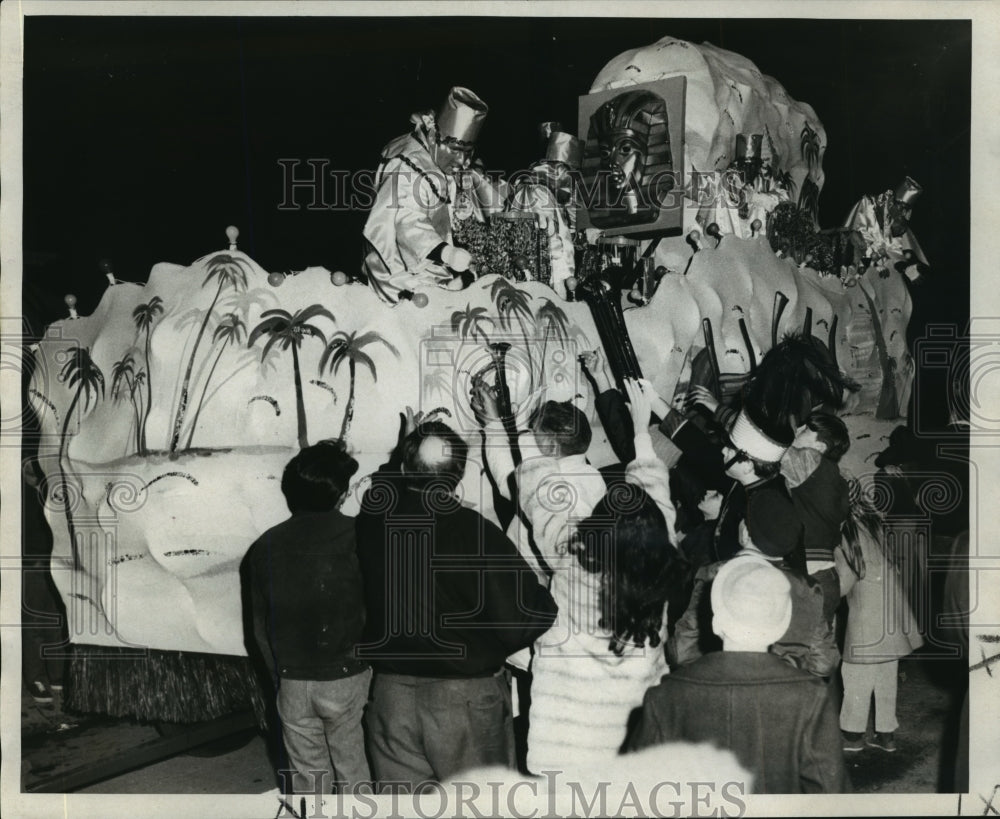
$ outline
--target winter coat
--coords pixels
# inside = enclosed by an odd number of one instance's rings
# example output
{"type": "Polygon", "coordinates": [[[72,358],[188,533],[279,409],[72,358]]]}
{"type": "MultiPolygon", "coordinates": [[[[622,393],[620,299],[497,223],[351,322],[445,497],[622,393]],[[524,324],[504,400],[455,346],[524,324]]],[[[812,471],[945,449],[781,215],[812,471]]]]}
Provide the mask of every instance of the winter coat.
{"type": "MultiPolygon", "coordinates": [[[[792,619],[785,633],[769,650],[791,665],[821,677],[829,676],[838,667],[840,656],[832,628],[823,616],[823,595],[819,585],[795,571],[775,563],[790,582],[792,602],[792,619]]],[[[676,624],[667,648],[667,655],[672,667],[685,666],[703,655],[721,650],[722,642],[712,631],[711,585],[725,560],[701,567],[697,572],[688,608],[676,624]]]]}
{"type": "Polygon", "coordinates": [[[392,460],[373,476],[372,486],[365,494],[357,520],[358,552],[365,584],[368,619],[359,653],[371,660],[376,672],[443,678],[466,678],[492,675],[501,669],[507,656],[530,645],[554,623],[555,603],[508,538],[495,525],[451,495],[429,487],[418,488],[394,473],[392,460]]]}
{"type": "Polygon", "coordinates": [[[803,525],[806,561],[833,561],[833,552],[840,543],[841,527],[850,513],[848,485],[841,473],[838,464],[814,449],[792,447],[786,452],[781,468],[796,512],[803,525]]]}
{"type": "Polygon", "coordinates": [[[709,654],[663,678],[661,683],[647,692],[637,726],[626,747],[632,751],[671,741],[708,742],[733,752],[739,762],[755,776],[755,793],[840,793],[849,790],[837,716],[824,683],[767,653],[723,651],[709,654]]]}
{"type": "MultiPolygon", "coordinates": [[[[842,590],[846,595],[849,608],[844,645],[844,661],[852,663],[875,663],[892,661],[908,655],[921,646],[923,641],[903,590],[899,570],[886,560],[881,544],[865,530],[859,526],[859,543],[865,563],[865,576],[859,580],[853,572],[841,572],[842,590]],[[843,579],[845,574],[851,578],[845,587],[843,579]]],[[[844,559],[838,549],[838,564],[844,559]]]]}
{"type": "Polygon", "coordinates": [[[332,680],[354,675],[367,668],[367,663],[354,657],[355,646],[360,641],[366,613],[355,539],[355,520],[335,511],[297,514],[263,533],[247,552],[243,565],[248,584],[254,638],[264,660],[273,677],[303,680],[332,680]]]}

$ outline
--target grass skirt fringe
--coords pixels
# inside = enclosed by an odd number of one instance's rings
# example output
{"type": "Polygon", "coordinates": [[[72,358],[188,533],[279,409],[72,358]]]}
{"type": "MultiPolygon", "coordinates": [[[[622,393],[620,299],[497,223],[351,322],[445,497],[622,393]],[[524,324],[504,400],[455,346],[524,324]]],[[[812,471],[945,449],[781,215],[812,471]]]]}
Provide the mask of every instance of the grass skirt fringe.
{"type": "Polygon", "coordinates": [[[133,717],[142,721],[195,722],[211,720],[230,713],[252,708],[260,725],[264,724],[264,696],[248,657],[139,648],[135,649],[73,644],[69,666],[65,698],[66,707],[73,711],[105,714],[116,717],[133,717]]]}

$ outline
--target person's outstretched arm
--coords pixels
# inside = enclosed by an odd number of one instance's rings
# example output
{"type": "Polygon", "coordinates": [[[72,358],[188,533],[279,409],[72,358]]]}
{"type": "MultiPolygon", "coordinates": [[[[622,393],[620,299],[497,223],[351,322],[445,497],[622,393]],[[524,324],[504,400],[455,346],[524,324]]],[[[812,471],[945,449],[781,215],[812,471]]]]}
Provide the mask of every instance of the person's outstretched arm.
{"type": "Polygon", "coordinates": [[[539,580],[534,570],[520,554],[516,546],[493,524],[484,520],[481,538],[483,561],[482,573],[486,622],[494,625],[493,634],[509,655],[531,645],[553,625],[557,612],[557,606],[548,590],[539,580]]]}

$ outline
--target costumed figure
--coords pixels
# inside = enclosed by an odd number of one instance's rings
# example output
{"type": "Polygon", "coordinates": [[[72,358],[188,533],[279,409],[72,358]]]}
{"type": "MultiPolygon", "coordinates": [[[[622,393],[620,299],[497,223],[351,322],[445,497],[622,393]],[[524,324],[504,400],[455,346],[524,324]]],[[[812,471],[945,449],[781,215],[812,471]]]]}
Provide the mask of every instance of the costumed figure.
{"type": "Polygon", "coordinates": [[[912,281],[918,279],[928,262],[909,225],[913,204],[921,194],[923,188],[908,176],[894,191],[886,191],[876,196],[864,196],[852,210],[845,223],[846,229],[858,231],[865,242],[867,266],[875,266],[882,278],[887,278],[894,267],[912,281]]]}
{"type": "Polygon", "coordinates": [[[758,221],[765,232],[770,215],[781,202],[791,201],[788,185],[788,174],[776,170],[774,161],[764,158],[758,173],[748,180],[742,191],[739,213],[741,231],[740,235],[744,238],[755,236],[754,222],[758,221]]]}
{"type": "Polygon", "coordinates": [[[397,302],[400,291],[431,285],[460,289],[464,286],[462,274],[469,270],[470,254],[452,243],[452,219],[499,208],[502,200],[487,178],[479,170],[470,168],[475,142],[488,112],[488,105],[466,88],[454,87],[439,114],[422,112],[411,115],[414,130],[391,141],[383,150],[375,181],[377,195],[364,229],[366,252],[363,268],[371,287],[387,302],[397,302]],[[456,183],[456,174],[462,174],[462,187],[456,183]]]}
{"type": "Polygon", "coordinates": [[[557,293],[564,294],[566,281],[575,274],[573,237],[576,229],[576,212],[581,203],[575,175],[579,171],[583,157],[583,142],[572,135],[554,129],[548,134],[545,157],[531,166],[528,173],[512,191],[508,205],[512,212],[537,214],[544,222],[548,234],[551,286],[557,293]]]}
{"type": "Polygon", "coordinates": [[[736,134],[735,159],[716,185],[703,186],[697,180],[694,188],[701,206],[696,219],[705,233],[714,222],[721,234],[747,239],[766,231],[770,215],[780,203],[790,201],[787,174],[775,169],[777,157],[763,155],[763,134],[736,134]]]}

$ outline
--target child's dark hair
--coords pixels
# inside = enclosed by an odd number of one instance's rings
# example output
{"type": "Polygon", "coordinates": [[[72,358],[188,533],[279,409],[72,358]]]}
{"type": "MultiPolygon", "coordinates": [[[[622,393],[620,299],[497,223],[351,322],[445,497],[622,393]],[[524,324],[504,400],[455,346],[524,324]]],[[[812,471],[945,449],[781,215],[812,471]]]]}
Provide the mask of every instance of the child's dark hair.
{"type": "Polygon", "coordinates": [[[735,449],[737,455],[736,462],[747,462],[751,463],[758,478],[763,479],[767,479],[772,478],[779,474],[781,465],[780,461],[762,461],[749,455],[744,450],[736,449],[731,442],[727,444],[730,448],[735,449]]]}
{"type": "Polygon", "coordinates": [[[669,470],[669,486],[670,496],[676,508],[677,516],[674,527],[680,532],[687,534],[696,526],[704,521],[704,516],[698,507],[705,494],[710,488],[702,478],[682,460],[669,470]]]}
{"type": "Polygon", "coordinates": [[[878,543],[882,545],[883,516],[864,492],[859,481],[854,477],[848,477],[850,512],[841,528],[844,541],[844,553],[849,566],[859,579],[864,578],[866,570],[865,562],[860,547],[860,531],[864,531],[878,543]]]}
{"type": "Polygon", "coordinates": [[[845,453],[849,450],[851,443],[848,430],[843,420],[837,416],[826,412],[814,412],[806,419],[805,426],[817,433],[817,440],[826,445],[825,456],[835,462],[839,462],[845,453]]]}
{"type": "Polygon", "coordinates": [[[683,562],[673,545],[662,512],[644,490],[631,484],[622,484],[612,489],[595,507],[592,513],[578,528],[572,547],[581,566],[588,572],[602,574],[600,626],[613,634],[608,648],[619,656],[628,645],[643,646],[647,644],[654,649],[659,645],[666,601],[677,593],[684,577],[683,562]]]}
{"type": "Polygon", "coordinates": [[[772,478],[779,474],[781,465],[780,462],[762,461],[746,455],[745,459],[753,464],[756,475],[762,479],[772,478]]]}
{"type": "Polygon", "coordinates": [[[328,439],[303,449],[290,460],[284,469],[281,481],[281,489],[291,513],[329,511],[336,509],[350,484],[350,478],[359,470],[358,462],[347,453],[345,443],[339,439],[328,439]]]}
{"type": "Polygon", "coordinates": [[[590,446],[592,435],[590,424],[585,413],[570,401],[561,402],[547,401],[532,412],[529,418],[529,427],[536,432],[550,436],[556,443],[560,457],[585,453],[590,446]]]}
{"type": "Polygon", "coordinates": [[[452,491],[458,486],[464,474],[468,452],[468,444],[457,433],[441,421],[430,421],[421,424],[402,441],[400,452],[402,465],[412,484],[430,481],[443,482],[448,490],[452,491]],[[424,441],[433,438],[440,439],[444,445],[441,458],[433,462],[426,461],[422,456],[420,450],[424,441]]]}

